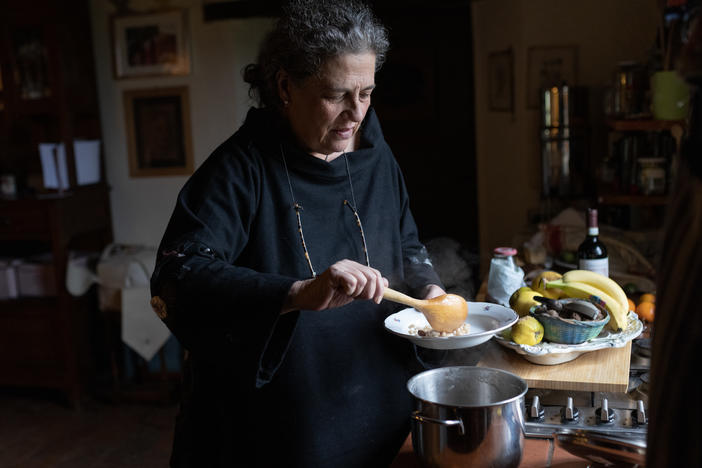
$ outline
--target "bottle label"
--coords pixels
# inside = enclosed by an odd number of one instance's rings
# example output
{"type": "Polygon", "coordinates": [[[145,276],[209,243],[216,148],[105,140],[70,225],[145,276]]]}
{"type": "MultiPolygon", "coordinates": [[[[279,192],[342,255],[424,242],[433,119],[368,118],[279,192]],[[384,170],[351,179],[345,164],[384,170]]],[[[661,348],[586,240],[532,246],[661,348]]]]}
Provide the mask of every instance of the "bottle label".
{"type": "Polygon", "coordinates": [[[579,259],[579,269],[592,271],[603,275],[608,277],[609,275],[608,258],[604,258],[600,259],[579,259]]]}

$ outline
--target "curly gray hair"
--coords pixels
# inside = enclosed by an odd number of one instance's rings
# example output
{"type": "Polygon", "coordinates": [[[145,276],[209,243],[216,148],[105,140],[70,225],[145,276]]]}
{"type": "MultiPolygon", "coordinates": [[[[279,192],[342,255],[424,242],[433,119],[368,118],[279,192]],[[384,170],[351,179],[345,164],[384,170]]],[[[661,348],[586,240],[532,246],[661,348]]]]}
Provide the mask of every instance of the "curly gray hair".
{"type": "Polygon", "coordinates": [[[292,80],[299,81],[316,74],[328,59],[350,53],[374,52],[376,59],[376,71],[382,66],[389,46],[388,32],[367,5],[356,0],[291,0],[284,9],[284,13],[274,28],[265,38],[258,55],[258,63],[248,65],[244,71],[244,80],[250,84],[250,94],[258,98],[259,104],[269,107],[278,107],[282,104],[277,92],[276,74],[281,69],[288,73],[292,80]]]}

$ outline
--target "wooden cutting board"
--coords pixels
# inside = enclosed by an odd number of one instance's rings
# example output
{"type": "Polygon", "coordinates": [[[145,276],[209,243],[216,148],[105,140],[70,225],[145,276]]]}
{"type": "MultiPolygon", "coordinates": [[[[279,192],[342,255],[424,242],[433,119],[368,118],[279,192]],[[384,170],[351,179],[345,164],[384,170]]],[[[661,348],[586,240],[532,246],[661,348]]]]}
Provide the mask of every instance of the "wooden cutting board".
{"type": "Polygon", "coordinates": [[[584,353],[572,361],[555,365],[542,365],[531,363],[511,349],[504,348],[493,339],[487,343],[485,351],[477,366],[502,369],[513,373],[525,380],[530,388],[561,390],[601,392],[626,392],[629,381],[631,342],[621,348],[610,348],[584,353]]]}

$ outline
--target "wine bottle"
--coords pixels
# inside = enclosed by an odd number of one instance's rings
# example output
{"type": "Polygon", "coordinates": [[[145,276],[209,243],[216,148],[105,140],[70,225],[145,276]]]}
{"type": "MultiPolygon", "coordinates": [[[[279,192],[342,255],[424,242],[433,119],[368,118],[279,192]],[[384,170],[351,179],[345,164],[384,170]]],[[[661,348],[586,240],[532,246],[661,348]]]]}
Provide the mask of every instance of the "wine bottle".
{"type": "Polygon", "coordinates": [[[609,265],[607,249],[603,243],[599,238],[598,215],[597,209],[588,209],[587,226],[587,234],[585,239],[580,245],[578,249],[578,265],[579,269],[588,270],[599,273],[605,276],[609,276],[609,265]]]}

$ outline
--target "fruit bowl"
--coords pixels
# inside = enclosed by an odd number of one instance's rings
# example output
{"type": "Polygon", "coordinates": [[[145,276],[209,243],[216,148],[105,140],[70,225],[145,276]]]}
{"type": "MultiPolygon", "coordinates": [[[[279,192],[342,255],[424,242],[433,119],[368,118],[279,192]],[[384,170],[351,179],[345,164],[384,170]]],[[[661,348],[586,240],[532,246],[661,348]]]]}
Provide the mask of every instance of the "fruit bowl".
{"type": "MultiPolygon", "coordinates": [[[[598,304],[594,304],[605,317],[598,320],[582,320],[568,319],[557,316],[552,316],[545,313],[548,308],[544,305],[533,306],[530,310],[530,314],[538,320],[544,327],[544,335],[543,340],[554,343],[569,344],[580,344],[597,337],[610,319],[608,312],[598,304]]],[[[564,304],[577,301],[583,302],[585,300],[577,299],[562,299],[558,302],[564,304]]]]}
{"type": "Polygon", "coordinates": [[[598,350],[612,348],[621,348],[641,334],[643,330],[643,324],[634,312],[630,311],[627,316],[626,326],[622,330],[615,332],[608,328],[604,328],[597,337],[579,344],[562,344],[543,341],[535,346],[521,345],[514,342],[498,333],[495,336],[495,340],[502,346],[512,350],[529,362],[540,365],[555,365],[571,361],[586,353],[598,350]]]}

